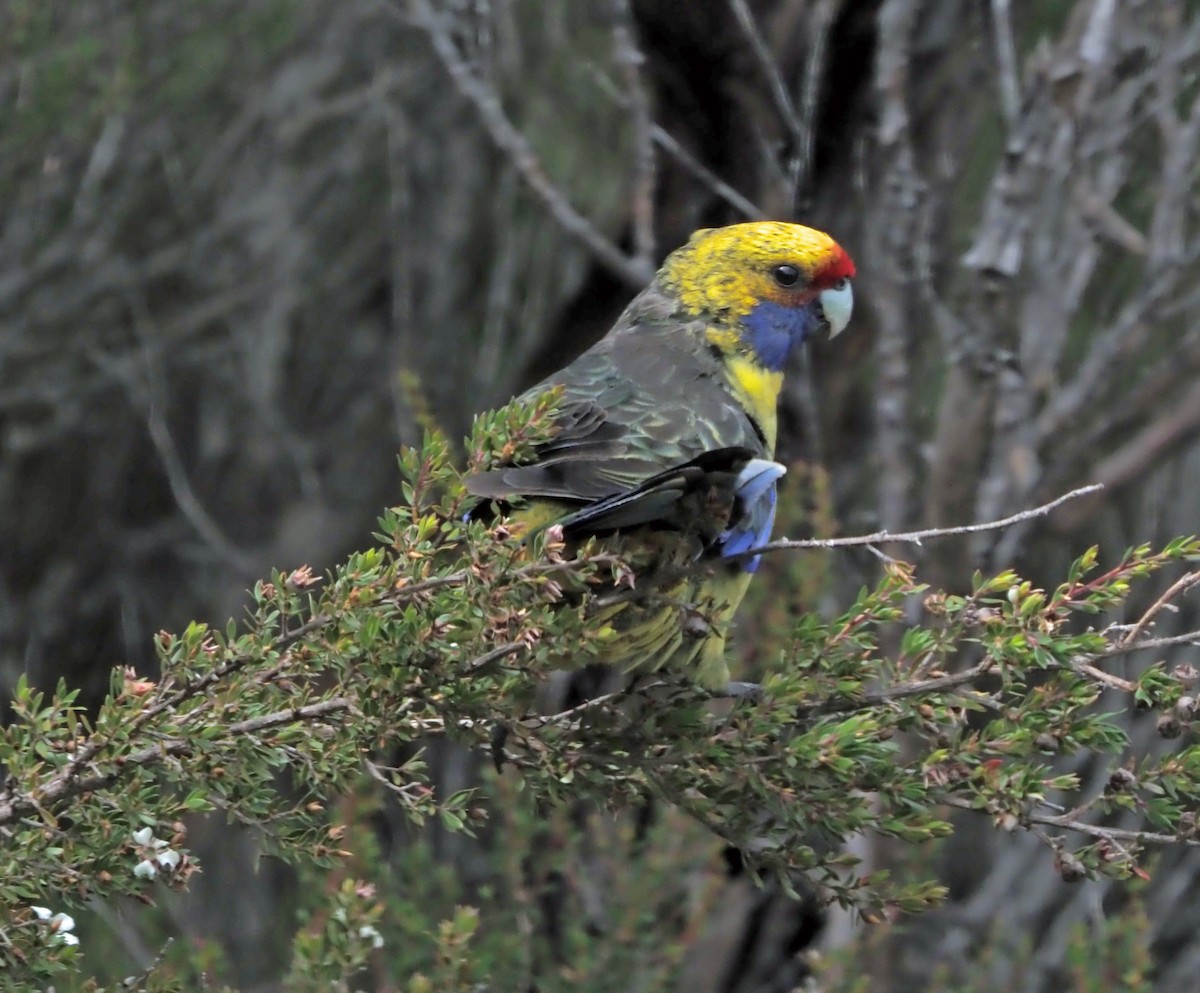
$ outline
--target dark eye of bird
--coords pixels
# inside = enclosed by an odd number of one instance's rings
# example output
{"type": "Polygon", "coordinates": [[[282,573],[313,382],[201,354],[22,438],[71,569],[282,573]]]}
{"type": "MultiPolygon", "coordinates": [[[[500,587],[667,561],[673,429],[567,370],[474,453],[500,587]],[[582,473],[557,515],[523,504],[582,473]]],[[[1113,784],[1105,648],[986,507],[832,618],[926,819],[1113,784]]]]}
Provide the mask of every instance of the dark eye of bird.
{"type": "Polygon", "coordinates": [[[839,291],[845,289],[848,284],[848,278],[843,277],[838,279],[836,283],[832,287],[835,291],[839,291]]]}
{"type": "Polygon", "coordinates": [[[781,264],[773,268],[771,273],[776,282],[781,286],[786,288],[794,286],[800,279],[800,270],[795,266],[788,264],[781,264]]]}

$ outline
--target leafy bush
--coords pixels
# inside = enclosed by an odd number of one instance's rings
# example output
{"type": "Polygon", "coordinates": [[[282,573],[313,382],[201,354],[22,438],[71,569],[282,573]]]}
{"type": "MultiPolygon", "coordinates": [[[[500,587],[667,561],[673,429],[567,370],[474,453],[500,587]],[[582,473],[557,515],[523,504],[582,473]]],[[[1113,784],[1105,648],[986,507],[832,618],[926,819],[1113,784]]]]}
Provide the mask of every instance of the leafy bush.
{"type": "MultiPolygon", "coordinates": [[[[1089,549],[1054,590],[1037,589],[1011,572],[976,579],[968,596],[927,590],[904,563],[888,560],[881,582],[832,620],[802,615],[757,701],[723,705],[665,674],[553,713],[538,712],[538,687],[567,659],[583,664],[604,632],[590,629],[583,609],[590,591],[630,580],[624,566],[598,545],[570,555],[553,531],[524,544],[498,523],[466,520],[469,502],[447,440],[431,432],[421,449],[403,453],[403,503],[384,513],[376,546],[353,556],[324,582],[303,566],[256,585],[246,622],[158,635],[158,678],[117,668],[108,699],[90,714],[64,684],[49,693],[21,682],[0,742],[5,778],[0,794],[0,959],[6,986],[73,982],[97,966],[67,915],[123,897],[150,902],[157,887],[183,889],[199,867],[187,846],[189,819],[211,813],[257,830],[268,853],[300,867],[303,880],[288,989],[346,988],[366,968],[410,991],[511,987],[556,962],[543,988],[615,989],[648,971],[668,982],[694,938],[698,898],[684,880],[713,867],[722,844],[737,848],[750,872],[818,891],[872,920],[927,908],[944,895],[938,883],[863,871],[844,843],[860,831],[922,845],[950,834],[955,810],[977,811],[1003,831],[1033,831],[1063,879],[1144,876],[1143,851],[1150,844],[1196,844],[1200,769],[1193,668],[1149,665],[1132,680],[1111,672],[1111,660],[1188,639],[1153,637],[1153,616],[1196,582],[1193,572],[1174,582],[1136,625],[1104,624],[1102,617],[1127,599],[1134,584],[1200,555],[1197,539],[1133,548],[1107,569],[1089,549]],[[468,890],[438,876],[417,845],[389,866],[362,810],[378,787],[417,830],[434,819],[450,831],[498,836],[490,878],[468,890]],[[479,788],[438,796],[426,773],[421,748],[442,738],[477,753],[484,768],[479,788]],[[576,870],[607,846],[635,850],[644,874],[611,885],[605,914],[587,912],[587,880],[576,870]],[[579,902],[578,928],[548,944],[528,924],[546,892],[530,893],[530,879],[562,881],[560,897],[579,902]],[[1130,707],[1154,712],[1162,752],[1133,755],[1119,719],[1130,707]],[[1084,784],[1070,762],[1098,752],[1110,756],[1106,783],[1098,790],[1084,784]],[[664,811],[656,823],[635,829],[620,812],[643,807],[649,797],[664,811]],[[607,927],[620,942],[594,940],[607,927]]],[[[480,418],[469,444],[468,469],[519,454],[545,434],[553,398],[532,407],[514,406],[480,418]]],[[[123,988],[180,989],[205,971],[203,951],[167,949],[159,963],[123,988]]]]}

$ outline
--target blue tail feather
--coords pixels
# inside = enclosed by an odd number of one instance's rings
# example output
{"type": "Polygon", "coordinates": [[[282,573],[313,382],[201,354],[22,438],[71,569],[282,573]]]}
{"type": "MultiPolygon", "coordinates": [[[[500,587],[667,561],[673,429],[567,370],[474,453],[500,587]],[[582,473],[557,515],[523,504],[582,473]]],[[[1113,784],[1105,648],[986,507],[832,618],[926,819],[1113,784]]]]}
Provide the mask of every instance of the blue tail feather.
{"type": "MultiPolygon", "coordinates": [[[[776,462],[760,459],[751,459],[739,473],[734,489],[741,511],[739,516],[722,534],[719,540],[722,557],[732,557],[762,546],[769,541],[775,517],[777,497],[776,482],[786,471],[786,467],[776,462]]],[[[742,567],[749,572],[756,572],[761,556],[756,555],[744,562],[742,567]]]]}

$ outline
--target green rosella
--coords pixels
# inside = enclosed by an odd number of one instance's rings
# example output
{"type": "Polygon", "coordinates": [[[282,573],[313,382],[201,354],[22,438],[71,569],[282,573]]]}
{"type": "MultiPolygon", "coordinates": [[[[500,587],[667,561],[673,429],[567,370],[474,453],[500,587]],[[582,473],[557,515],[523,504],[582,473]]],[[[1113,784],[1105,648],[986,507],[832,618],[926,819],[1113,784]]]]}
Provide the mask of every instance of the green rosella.
{"type": "Polygon", "coordinates": [[[778,399],[788,357],[818,331],[840,332],[850,320],[854,263],[826,233],[782,222],[755,222],[698,231],[666,260],[651,285],[632,301],[610,332],[582,356],[523,395],[527,400],[550,388],[562,387],[553,437],[522,464],[496,467],[468,478],[468,490],[526,532],[558,524],[569,544],[596,535],[611,543],[634,571],[634,591],[592,608],[594,621],[607,629],[601,660],[627,670],[649,671],[667,667],[714,691],[729,684],[724,645],[732,617],[758,563],[752,551],[769,540],[782,466],[774,462],[778,399]]]}

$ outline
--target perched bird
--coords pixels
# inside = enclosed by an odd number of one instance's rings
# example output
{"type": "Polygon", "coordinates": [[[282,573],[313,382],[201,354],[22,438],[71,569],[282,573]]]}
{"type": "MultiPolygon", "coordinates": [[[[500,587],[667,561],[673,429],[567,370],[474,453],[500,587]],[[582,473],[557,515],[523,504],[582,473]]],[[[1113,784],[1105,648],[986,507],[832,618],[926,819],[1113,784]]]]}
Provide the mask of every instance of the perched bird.
{"type": "Polygon", "coordinates": [[[850,320],[854,263],[826,233],[787,222],[754,222],[698,231],[667,259],[651,284],[632,301],[610,332],[576,360],[523,395],[526,401],[555,386],[562,388],[552,437],[523,464],[501,466],[467,477],[468,491],[482,499],[478,512],[507,514],[512,525],[528,533],[557,523],[569,544],[597,535],[614,547],[634,571],[634,590],[627,595],[600,597],[592,617],[610,630],[600,661],[641,673],[667,667],[716,692],[730,681],[724,647],[731,620],[758,563],[752,551],[769,540],[776,505],[776,481],[786,470],[773,461],[777,427],[776,407],[789,355],[817,332],[839,333],[850,320]]]}

